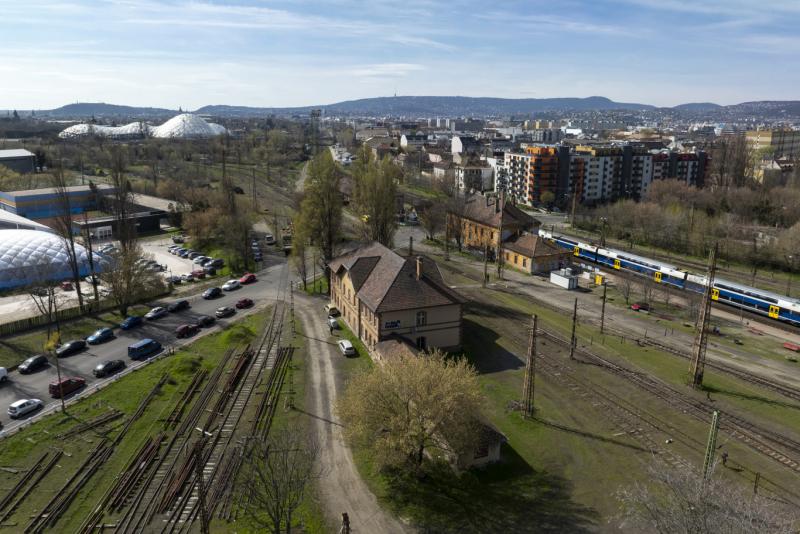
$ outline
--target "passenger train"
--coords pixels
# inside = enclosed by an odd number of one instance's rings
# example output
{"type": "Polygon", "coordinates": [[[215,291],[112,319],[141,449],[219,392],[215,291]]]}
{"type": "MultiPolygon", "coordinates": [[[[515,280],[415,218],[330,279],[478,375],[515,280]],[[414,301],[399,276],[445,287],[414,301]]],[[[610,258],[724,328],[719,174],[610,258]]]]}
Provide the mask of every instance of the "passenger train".
{"type": "MultiPolygon", "coordinates": [[[[618,270],[627,270],[643,276],[651,277],[657,283],[666,284],[678,288],[703,293],[707,283],[707,276],[694,274],[669,264],[614,249],[604,248],[569,237],[559,235],[540,229],[539,235],[553,242],[562,248],[570,250],[574,256],[618,270]]],[[[800,300],[718,278],[714,279],[711,297],[714,301],[741,308],[796,326],[800,326],[800,300]]]]}

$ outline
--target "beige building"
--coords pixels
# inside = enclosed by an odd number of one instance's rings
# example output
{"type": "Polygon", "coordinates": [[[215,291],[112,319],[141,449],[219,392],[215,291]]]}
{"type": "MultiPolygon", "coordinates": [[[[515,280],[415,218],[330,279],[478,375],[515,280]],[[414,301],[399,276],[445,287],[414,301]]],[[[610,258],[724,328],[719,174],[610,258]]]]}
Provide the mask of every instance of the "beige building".
{"type": "Polygon", "coordinates": [[[758,150],[770,148],[774,151],[773,156],[780,157],[789,157],[800,156],[800,130],[756,130],[746,132],[746,140],[754,149],[758,150]]]}
{"type": "Polygon", "coordinates": [[[372,352],[378,343],[393,337],[399,337],[421,350],[437,347],[447,350],[457,350],[461,344],[462,304],[464,299],[446,285],[437,266],[432,260],[421,257],[403,257],[377,242],[360,247],[331,261],[331,303],[339,309],[346,324],[372,352]]]}
{"type": "Polygon", "coordinates": [[[503,244],[503,259],[505,264],[530,274],[539,273],[545,273],[565,267],[570,263],[571,256],[570,252],[548,242],[537,235],[529,234],[524,234],[519,236],[515,236],[503,244]]]}

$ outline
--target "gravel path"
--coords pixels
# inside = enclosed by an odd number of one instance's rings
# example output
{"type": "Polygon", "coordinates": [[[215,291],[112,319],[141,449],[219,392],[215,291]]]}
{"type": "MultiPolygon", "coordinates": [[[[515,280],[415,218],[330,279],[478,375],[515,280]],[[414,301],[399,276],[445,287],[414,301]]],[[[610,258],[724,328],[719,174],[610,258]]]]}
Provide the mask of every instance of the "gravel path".
{"type": "Polygon", "coordinates": [[[407,532],[405,527],[379,506],[375,496],[366,485],[357,471],[350,451],[343,438],[341,426],[336,421],[333,409],[339,388],[343,387],[343,378],[335,363],[341,357],[333,342],[329,341],[329,330],[325,323],[322,311],[322,301],[305,296],[297,292],[295,296],[295,311],[302,324],[308,345],[309,397],[307,401],[308,411],[322,446],[321,461],[328,471],[320,483],[320,495],[326,514],[338,527],[342,512],[347,512],[350,518],[351,530],[354,534],[383,534],[407,532]]]}

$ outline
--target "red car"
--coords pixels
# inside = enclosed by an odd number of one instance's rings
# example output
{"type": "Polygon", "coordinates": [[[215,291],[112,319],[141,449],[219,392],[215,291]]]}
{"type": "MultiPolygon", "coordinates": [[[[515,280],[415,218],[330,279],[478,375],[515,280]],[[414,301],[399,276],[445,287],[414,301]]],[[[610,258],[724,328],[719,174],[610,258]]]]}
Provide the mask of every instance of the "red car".
{"type": "Polygon", "coordinates": [[[257,281],[256,275],[252,273],[246,273],[238,280],[242,284],[247,284],[252,283],[257,281]]]}
{"type": "Polygon", "coordinates": [[[175,332],[177,337],[180,338],[188,337],[195,334],[198,330],[198,326],[194,324],[184,324],[177,327],[175,332]]]}
{"type": "Polygon", "coordinates": [[[49,383],[49,393],[54,398],[60,398],[62,391],[65,396],[85,386],[86,383],[84,379],[80,377],[68,377],[62,378],[61,382],[56,381],[49,383]]]}
{"type": "Polygon", "coordinates": [[[198,270],[193,270],[191,273],[194,278],[197,279],[201,279],[205,278],[206,274],[206,272],[202,269],[196,269],[198,270]]]}
{"type": "Polygon", "coordinates": [[[61,282],[60,287],[63,291],[73,291],[74,289],[73,285],[71,281],[65,281],[61,282]]]}
{"type": "Polygon", "coordinates": [[[235,306],[239,309],[247,308],[252,307],[254,303],[252,299],[247,298],[243,298],[239,300],[238,300],[235,306]]]}
{"type": "Polygon", "coordinates": [[[646,303],[638,302],[640,303],[635,303],[631,305],[631,309],[635,311],[650,311],[650,306],[646,303]]]}

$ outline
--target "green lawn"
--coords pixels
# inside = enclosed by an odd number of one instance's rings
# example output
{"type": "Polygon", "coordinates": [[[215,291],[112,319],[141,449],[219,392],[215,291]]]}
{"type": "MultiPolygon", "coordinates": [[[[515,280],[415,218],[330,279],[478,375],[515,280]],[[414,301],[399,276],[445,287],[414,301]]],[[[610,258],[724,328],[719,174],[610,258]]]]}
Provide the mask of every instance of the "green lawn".
{"type": "MultiPolygon", "coordinates": [[[[212,369],[218,364],[225,351],[236,343],[250,341],[261,326],[269,311],[248,316],[234,327],[205,336],[170,356],[163,358],[124,377],[97,393],[70,406],[67,414],[59,413],[50,415],[3,441],[0,451],[0,465],[24,469],[45,451],[54,446],[66,451],[58,465],[8,521],[19,529],[27,524],[32,513],[43,506],[75,471],[86,456],[96,445],[103,434],[89,431],[66,440],[59,439],[56,435],[81,422],[113,408],[130,415],[165,373],[169,375],[169,379],[150,403],[140,419],[136,421],[104,466],[77,497],[59,523],[59,531],[74,532],[145,440],[161,428],[163,420],[172,410],[196,371],[201,367],[212,369]],[[238,332],[233,338],[228,331],[238,332]],[[250,334],[242,336],[242,328],[250,334]]],[[[2,490],[10,488],[22,474],[12,475],[3,472],[2,490]]],[[[118,418],[104,434],[113,439],[125,421],[118,418]]]]}
{"type": "MultiPolygon", "coordinates": [[[[350,374],[371,368],[374,364],[369,354],[368,350],[361,340],[347,327],[343,320],[338,319],[339,329],[334,331],[332,338],[335,342],[342,338],[350,341],[357,352],[357,356],[349,356],[344,359],[344,367],[346,374],[350,374]]],[[[338,351],[338,347],[335,349],[338,351]]]]}
{"type": "Polygon", "coordinates": [[[327,278],[322,274],[316,278],[313,282],[307,283],[305,290],[307,294],[312,295],[317,294],[324,295],[328,293],[328,283],[327,278]]]}
{"type": "MultiPolygon", "coordinates": [[[[0,367],[10,367],[18,364],[28,357],[43,352],[47,337],[47,328],[39,328],[20,334],[0,338],[0,367]]],[[[60,328],[62,341],[85,338],[96,330],[103,327],[116,327],[124,318],[117,311],[112,311],[93,316],[80,318],[62,323],[60,328]]],[[[129,315],[142,315],[150,309],[142,304],[129,308],[129,315]]]]}

